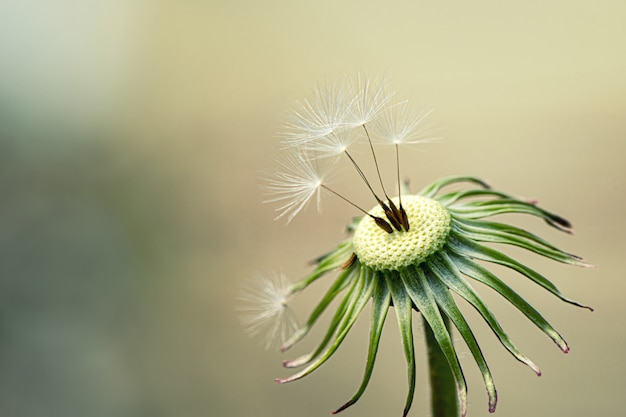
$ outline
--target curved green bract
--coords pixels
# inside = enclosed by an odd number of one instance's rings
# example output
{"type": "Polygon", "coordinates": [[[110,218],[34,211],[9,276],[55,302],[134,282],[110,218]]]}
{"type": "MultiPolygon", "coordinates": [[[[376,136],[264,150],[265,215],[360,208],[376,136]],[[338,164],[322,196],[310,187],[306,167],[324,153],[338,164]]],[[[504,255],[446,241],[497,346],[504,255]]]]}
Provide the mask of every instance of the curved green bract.
{"type": "Polygon", "coordinates": [[[399,326],[407,364],[407,369],[408,383],[409,387],[405,405],[402,416],[405,417],[408,413],[412,405],[415,389],[416,373],[415,357],[412,326],[412,299],[409,288],[403,285],[396,274],[385,274],[385,279],[390,289],[399,326]]]}
{"type": "Polygon", "coordinates": [[[458,395],[461,406],[461,415],[465,416],[467,408],[467,388],[465,379],[450,335],[447,329],[439,308],[431,291],[425,275],[421,268],[417,267],[413,268],[409,268],[405,271],[401,272],[400,276],[410,298],[429,325],[439,346],[449,365],[455,380],[457,387],[458,395]]]}
{"type": "Polygon", "coordinates": [[[391,301],[391,294],[383,276],[377,276],[374,283],[374,288],[372,298],[372,308],[370,338],[366,368],[361,385],[353,397],[347,402],[336,410],[330,413],[336,414],[351,406],[358,401],[364,392],[372,375],[383,327],[391,301]]]}
{"type": "Polygon", "coordinates": [[[445,284],[435,277],[429,275],[427,282],[429,289],[441,311],[450,319],[457,329],[471,352],[482,374],[489,399],[489,412],[495,411],[497,400],[497,394],[492,375],[476,339],[472,331],[445,284]]]}

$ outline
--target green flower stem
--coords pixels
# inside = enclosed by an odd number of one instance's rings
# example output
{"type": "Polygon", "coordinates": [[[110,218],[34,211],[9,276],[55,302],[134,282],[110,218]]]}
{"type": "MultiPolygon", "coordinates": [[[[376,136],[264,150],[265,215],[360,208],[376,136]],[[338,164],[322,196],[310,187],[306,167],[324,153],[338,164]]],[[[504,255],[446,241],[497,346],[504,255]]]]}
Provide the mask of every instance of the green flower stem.
{"type": "MultiPolygon", "coordinates": [[[[431,397],[432,417],[459,417],[459,410],[457,398],[457,389],[454,378],[449,365],[428,323],[423,319],[423,325],[428,357],[431,392],[431,397]]],[[[450,327],[449,319],[444,315],[442,315],[447,328],[450,327]]]]}

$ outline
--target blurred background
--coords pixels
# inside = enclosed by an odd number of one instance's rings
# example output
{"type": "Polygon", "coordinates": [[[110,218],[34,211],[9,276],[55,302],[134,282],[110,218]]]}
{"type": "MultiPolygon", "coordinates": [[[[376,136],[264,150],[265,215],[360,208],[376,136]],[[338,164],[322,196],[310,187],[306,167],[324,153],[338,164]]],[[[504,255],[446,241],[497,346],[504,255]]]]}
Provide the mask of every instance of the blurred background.
{"type": "MultiPolygon", "coordinates": [[[[541,366],[544,374],[540,379],[509,356],[478,315],[466,308],[492,368],[501,398],[496,416],[621,415],[626,368],[623,358],[626,284],[620,258],[626,253],[625,139],[626,135],[626,3],[618,1],[433,2],[425,1],[247,1],[8,0],[0,3],[0,409],[1,417],[222,416],[322,416],[348,399],[359,385],[365,361],[368,320],[362,317],[334,359],[314,374],[294,384],[277,386],[272,379],[288,375],[281,367],[282,354],[265,351],[243,333],[235,310],[240,284],[260,271],[282,271],[296,280],[309,270],[307,262],[335,245],[344,235],[344,226],[355,213],[349,206],[327,198],[322,216],[310,209],[288,225],[273,221],[274,207],[262,203],[258,174],[271,171],[279,144],[276,133],[293,101],[306,97],[318,80],[332,80],[359,72],[384,77],[402,94],[433,113],[444,140],[403,155],[403,176],[410,177],[415,190],[442,175],[473,174],[508,192],[539,199],[543,206],[572,220],[576,235],[562,235],[534,219],[514,218],[520,223],[599,267],[585,271],[518,254],[554,281],[566,295],[597,308],[594,314],[566,305],[512,273],[500,272],[564,334],[573,349],[566,356],[510,306],[487,291],[482,292],[520,348],[541,366]]],[[[389,320],[372,382],[360,403],[345,411],[344,416],[400,415],[406,393],[405,363],[395,321],[389,320]]],[[[470,391],[469,417],[488,416],[486,397],[479,374],[466,348],[459,342],[470,391]]],[[[412,416],[428,416],[424,347],[417,341],[418,385],[412,416]]],[[[299,298],[297,313],[302,320],[325,287],[324,281],[299,298]]],[[[321,327],[294,354],[305,352],[319,338],[321,327]]],[[[359,195],[360,185],[348,178],[341,185],[359,195]]]]}

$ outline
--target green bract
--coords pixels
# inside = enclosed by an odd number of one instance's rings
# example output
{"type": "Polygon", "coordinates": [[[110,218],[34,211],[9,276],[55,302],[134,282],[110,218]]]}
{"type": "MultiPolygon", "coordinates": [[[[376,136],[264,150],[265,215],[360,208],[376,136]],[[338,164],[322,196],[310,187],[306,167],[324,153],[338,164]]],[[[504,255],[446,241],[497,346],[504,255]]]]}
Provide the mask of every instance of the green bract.
{"type": "MultiPolygon", "coordinates": [[[[589,266],[582,259],[559,249],[534,234],[510,225],[485,219],[503,213],[522,213],[537,217],[559,230],[568,231],[571,226],[568,221],[531,203],[491,189],[484,181],[470,177],[451,177],[436,181],[416,195],[402,195],[402,202],[410,223],[410,230],[395,230],[389,233],[377,226],[370,216],[359,219],[350,228],[355,234],[319,260],[313,273],[293,286],[292,293],[302,290],[321,277],[337,271],[337,276],[306,322],[282,347],[283,351],[289,349],[306,335],[336,297],[341,299],[324,336],[316,349],[306,355],[284,362],[284,367],[303,367],[300,371],[287,378],[276,380],[282,383],[296,380],[309,374],[327,361],[339,347],[365,306],[371,302],[371,327],[367,361],[362,382],[354,396],[333,413],[339,412],[355,403],[363,393],[371,377],[383,327],[389,308],[393,306],[398,321],[408,367],[408,393],[403,415],[407,414],[411,406],[415,389],[415,361],[412,322],[415,311],[419,311],[445,358],[455,381],[462,415],[466,412],[467,387],[447,323],[451,322],[467,345],[483,377],[489,400],[489,411],[495,411],[497,397],[492,375],[471,329],[458,307],[453,293],[476,309],[485,320],[503,345],[516,359],[527,365],[539,376],[541,372],[534,363],[519,351],[473,286],[477,282],[493,289],[518,309],[565,352],[569,349],[564,339],[537,311],[506,283],[477,261],[505,266],[517,272],[567,303],[590,309],[566,297],[544,276],[500,251],[483,243],[499,243],[516,246],[559,262],[579,266],[589,266]],[[470,188],[442,193],[442,187],[461,183],[471,184],[470,188]]],[[[378,207],[368,214],[382,217],[382,209],[378,207]]]]}

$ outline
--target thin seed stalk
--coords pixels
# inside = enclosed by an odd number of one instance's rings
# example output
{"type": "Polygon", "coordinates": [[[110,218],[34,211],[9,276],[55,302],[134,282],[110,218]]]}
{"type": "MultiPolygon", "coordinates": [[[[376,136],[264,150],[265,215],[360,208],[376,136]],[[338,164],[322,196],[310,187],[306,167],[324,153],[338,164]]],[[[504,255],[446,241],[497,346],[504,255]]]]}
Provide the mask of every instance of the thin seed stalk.
{"type": "MultiPolygon", "coordinates": [[[[431,389],[431,401],[432,417],[459,417],[458,399],[456,386],[454,378],[444,354],[441,350],[429,325],[424,319],[423,325],[427,350],[429,369],[429,377],[431,389]]],[[[450,323],[448,318],[444,314],[443,318],[447,328],[450,329],[450,323]]]]}

